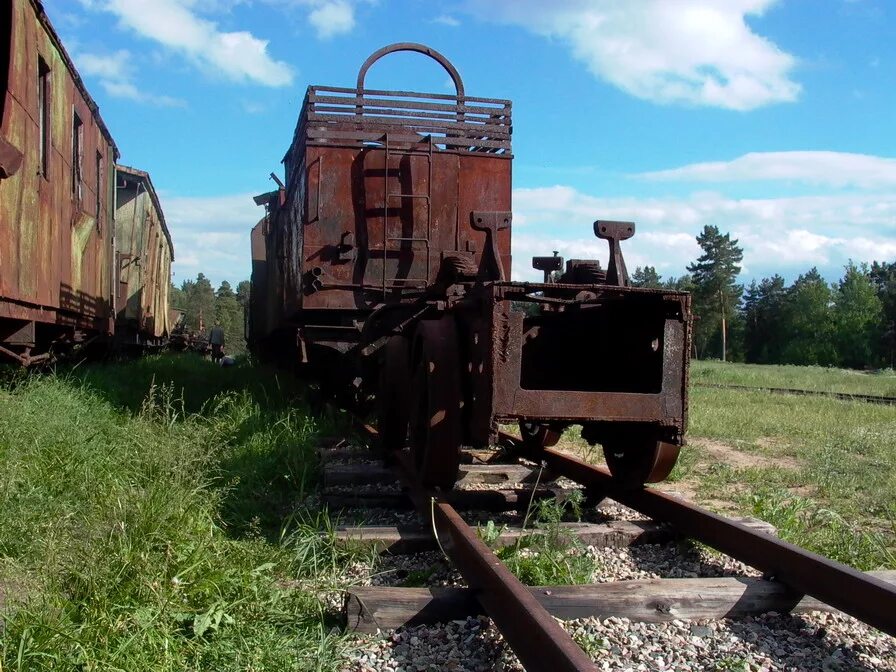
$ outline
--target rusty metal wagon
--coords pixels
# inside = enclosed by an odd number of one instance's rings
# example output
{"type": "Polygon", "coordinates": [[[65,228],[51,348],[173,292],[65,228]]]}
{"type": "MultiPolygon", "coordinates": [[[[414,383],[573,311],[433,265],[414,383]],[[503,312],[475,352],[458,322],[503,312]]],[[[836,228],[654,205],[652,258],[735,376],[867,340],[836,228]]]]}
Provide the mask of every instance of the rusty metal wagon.
{"type": "Polygon", "coordinates": [[[551,446],[565,427],[581,424],[584,439],[602,446],[613,475],[639,484],[666,478],[684,441],[691,314],[688,293],[630,287],[620,243],[634,234],[634,223],[595,221],[594,234],[608,241],[609,262],[605,271],[599,261],[536,257],[532,266],[544,272],[544,283],[511,282],[511,101],[467,96],[457,69],[441,54],[421,44],[401,43],[382,48],[366,59],[352,88],[312,86],[308,89],[278,189],[255,198],[267,211],[252,233],[253,265],[249,347],[315,379],[327,393],[359,408],[374,405],[384,456],[410,445],[423,484],[449,488],[456,479],[462,446],[494,445],[501,425],[516,422],[531,446],[551,446]],[[365,76],[376,60],[398,51],[418,52],[432,58],[447,71],[457,89],[453,95],[366,89],[365,76]]]}

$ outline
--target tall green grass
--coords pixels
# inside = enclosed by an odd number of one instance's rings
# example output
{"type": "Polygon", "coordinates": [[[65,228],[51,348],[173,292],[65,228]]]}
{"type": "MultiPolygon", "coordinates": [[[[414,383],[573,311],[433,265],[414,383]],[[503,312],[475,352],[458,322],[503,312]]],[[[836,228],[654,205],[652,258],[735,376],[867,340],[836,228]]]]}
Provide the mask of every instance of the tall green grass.
{"type": "Polygon", "coordinates": [[[342,639],[329,631],[330,611],[319,592],[335,585],[354,556],[322,537],[315,512],[303,512],[302,501],[315,482],[314,442],[319,429],[296,397],[293,383],[245,364],[226,370],[186,354],[80,369],[67,373],[16,380],[0,392],[0,592],[7,597],[0,609],[0,658],[3,670],[336,670],[342,639]]]}

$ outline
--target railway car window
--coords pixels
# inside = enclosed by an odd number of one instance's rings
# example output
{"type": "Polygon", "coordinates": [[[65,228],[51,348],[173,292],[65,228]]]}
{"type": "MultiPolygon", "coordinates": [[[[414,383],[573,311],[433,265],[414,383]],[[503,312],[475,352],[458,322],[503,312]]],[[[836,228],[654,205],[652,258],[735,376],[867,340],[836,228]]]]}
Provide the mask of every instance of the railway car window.
{"type": "Polygon", "coordinates": [[[96,224],[98,230],[102,230],[103,221],[102,220],[103,215],[102,211],[103,187],[103,158],[101,153],[97,151],[96,156],[95,204],[96,224]]]}
{"type": "Polygon", "coordinates": [[[82,196],[82,166],[83,144],[83,124],[76,111],[73,115],[72,138],[72,155],[71,159],[72,173],[72,198],[80,203],[82,196]]]}
{"type": "Polygon", "coordinates": [[[50,125],[49,121],[50,85],[50,69],[45,60],[39,56],[38,71],[39,130],[40,156],[39,171],[46,179],[49,175],[50,125]]]}

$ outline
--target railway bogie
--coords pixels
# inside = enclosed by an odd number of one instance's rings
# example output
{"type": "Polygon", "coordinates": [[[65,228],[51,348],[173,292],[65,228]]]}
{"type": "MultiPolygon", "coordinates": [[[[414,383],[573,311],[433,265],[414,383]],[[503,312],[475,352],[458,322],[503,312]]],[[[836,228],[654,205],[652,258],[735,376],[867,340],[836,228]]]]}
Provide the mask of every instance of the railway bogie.
{"type": "Polygon", "coordinates": [[[249,346],[315,378],[325,389],[362,409],[374,400],[384,454],[410,446],[422,483],[449,488],[455,480],[461,445],[495,445],[500,424],[518,423],[529,445],[550,446],[569,425],[582,425],[585,439],[603,445],[612,471],[621,479],[639,483],[665,479],[684,440],[691,305],[687,293],[630,288],[620,242],[634,235],[634,223],[597,221],[593,232],[609,244],[609,262],[605,271],[597,260],[571,260],[564,268],[560,257],[536,257],[532,264],[544,273],[544,283],[511,282],[511,101],[467,97],[459,74],[446,58],[424,45],[402,43],[379,50],[363,64],[355,88],[309,87],[292,144],[285,157],[286,179],[276,190],[256,198],[267,214],[252,232],[253,273],[249,346]],[[454,95],[369,90],[364,87],[366,72],[382,55],[407,50],[427,54],[445,68],[457,88],[454,95]]]}

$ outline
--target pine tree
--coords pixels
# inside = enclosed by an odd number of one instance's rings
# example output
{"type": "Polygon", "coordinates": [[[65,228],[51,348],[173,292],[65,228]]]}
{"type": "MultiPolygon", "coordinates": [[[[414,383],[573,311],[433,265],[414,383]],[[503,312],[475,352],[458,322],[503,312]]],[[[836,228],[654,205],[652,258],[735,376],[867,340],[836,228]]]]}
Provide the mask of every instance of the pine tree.
{"type": "Polygon", "coordinates": [[[736,240],[731,240],[730,234],[721,234],[717,227],[706,225],[697,240],[703,252],[696,262],[687,267],[694,280],[694,303],[695,311],[699,316],[695,331],[695,339],[698,343],[698,349],[704,351],[712,338],[720,331],[721,337],[721,360],[726,361],[728,348],[728,325],[734,317],[744,288],[735,281],[740,272],[743,253],[736,240]]]}
{"type": "Polygon", "coordinates": [[[758,363],[780,363],[782,345],[781,326],[782,312],[786,291],[784,278],[777,274],[770,278],[765,278],[758,284],[754,280],[746,291],[743,308],[745,357],[747,362],[758,363]]]}
{"type": "Polygon", "coordinates": [[[834,295],[833,320],[835,340],[841,365],[852,368],[863,368],[876,364],[878,346],[882,336],[881,327],[883,310],[881,301],[869,276],[867,265],[857,266],[850,261],[834,295]]]}
{"type": "Polygon", "coordinates": [[[187,327],[192,330],[198,330],[201,326],[207,329],[213,321],[215,313],[215,293],[209,280],[204,274],[199,273],[195,281],[185,280],[182,284],[181,289],[184,295],[187,327]]]}
{"type": "Polygon", "coordinates": [[[250,298],[251,284],[249,280],[244,280],[238,283],[236,293],[237,299],[244,310],[248,310],[250,298]]]}
{"type": "Polygon", "coordinates": [[[630,283],[632,287],[654,288],[654,289],[663,287],[661,277],[653,266],[644,266],[643,268],[639,266],[635,270],[630,279],[630,283]]]}
{"type": "Polygon", "coordinates": [[[837,354],[833,338],[832,293],[829,285],[814,267],[810,271],[800,276],[787,291],[782,309],[781,332],[785,342],[782,351],[782,362],[791,364],[832,366],[837,362],[837,354]]]}
{"type": "Polygon", "coordinates": [[[874,285],[882,305],[881,318],[881,341],[880,345],[882,362],[891,368],[896,367],[896,262],[873,262],[870,272],[870,278],[874,285]]]}
{"type": "Polygon", "coordinates": [[[230,354],[238,354],[244,350],[244,327],[243,318],[244,312],[237,299],[228,281],[224,280],[215,294],[215,318],[224,330],[225,335],[226,351],[230,354]]]}

